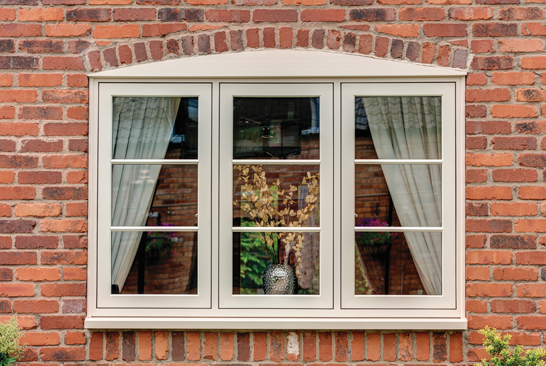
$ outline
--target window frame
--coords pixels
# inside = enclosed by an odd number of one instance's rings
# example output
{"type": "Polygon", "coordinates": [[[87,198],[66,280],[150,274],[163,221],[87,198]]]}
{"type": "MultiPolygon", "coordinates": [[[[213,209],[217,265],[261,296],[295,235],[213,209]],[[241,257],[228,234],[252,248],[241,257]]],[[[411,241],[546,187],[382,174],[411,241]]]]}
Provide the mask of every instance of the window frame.
{"type": "MultiPolygon", "coordinates": [[[[464,79],[466,71],[375,59],[357,56],[308,51],[283,51],[275,50],[210,56],[173,60],[106,71],[90,75],[89,225],[88,307],[85,327],[91,329],[153,328],[158,329],[385,329],[466,329],[464,305],[464,238],[465,234],[464,193],[464,79]],[[99,230],[97,219],[98,168],[99,164],[97,147],[99,127],[98,116],[99,83],[143,82],[150,83],[212,83],[211,114],[211,185],[211,262],[218,263],[220,257],[219,246],[221,235],[218,221],[220,193],[218,189],[220,162],[219,137],[220,82],[279,83],[333,83],[333,114],[334,158],[334,187],[342,187],[342,172],[340,152],[343,145],[341,138],[341,111],[342,83],[373,82],[441,82],[455,84],[455,109],[456,143],[455,149],[456,189],[456,254],[453,260],[456,267],[454,292],[456,305],[455,309],[407,309],[402,316],[394,309],[381,311],[341,309],[341,261],[333,260],[333,289],[334,309],[292,310],[290,315],[271,314],[270,309],[249,313],[246,309],[229,312],[219,312],[219,283],[213,280],[221,274],[214,264],[210,270],[212,307],[208,309],[162,309],[159,315],[151,309],[145,311],[136,309],[114,309],[97,306],[98,275],[97,234],[99,230]],[[293,60],[289,70],[278,61],[287,58],[293,60]],[[333,61],[337,66],[334,71],[330,66],[333,61]],[[312,62],[316,67],[308,67],[312,62]]],[[[334,189],[333,230],[334,239],[333,258],[341,258],[341,189],[334,189]]]]}

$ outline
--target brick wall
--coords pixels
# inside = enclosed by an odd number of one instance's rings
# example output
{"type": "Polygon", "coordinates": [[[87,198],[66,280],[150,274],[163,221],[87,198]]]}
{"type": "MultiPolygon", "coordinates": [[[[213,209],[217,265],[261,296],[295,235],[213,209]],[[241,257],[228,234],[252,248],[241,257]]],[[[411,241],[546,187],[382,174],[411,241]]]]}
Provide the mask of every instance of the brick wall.
{"type": "Polygon", "coordinates": [[[528,346],[544,345],[546,273],[542,267],[546,262],[546,218],[544,178],[546,134],[546,73],[544,0],[329,0],[207,0],[0,0],[0,205],[0,320],[15,312],[26,331],[26,361],[34,365],[96,361],[145,363],[152,365],[166,360],[190,362],[348,362],[469,363],[484,355],[476,329],[488,324],[514,334],[514,341],[528,346]],[[92,332],[83,330],[86,285],[87,113],[88,94],[86,72],[173,58],[223,52],[233,52],[257,48],[297,48],[320,49],[467,69],[467,233],[467,304],[469,332],[305,332],[211,333],[162,331],[92,332]]]}

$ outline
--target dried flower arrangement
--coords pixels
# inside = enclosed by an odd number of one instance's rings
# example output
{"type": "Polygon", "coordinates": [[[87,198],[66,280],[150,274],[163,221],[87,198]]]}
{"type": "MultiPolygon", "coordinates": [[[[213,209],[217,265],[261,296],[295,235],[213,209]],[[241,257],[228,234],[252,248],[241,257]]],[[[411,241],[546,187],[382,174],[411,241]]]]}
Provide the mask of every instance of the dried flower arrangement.
{"type": "MultiPolygon", "coordinates": [[[[241,200],[232,202],[250,217],[257,227],[303,227],[318,205],[320,188],[319,181],[320,173],[312,174],[308,171],[301,184],[308,186],[308,193],[305,199],[305,208],[295,210],[291,207],[297,203],[294,199],[294,193],[298,191],[297,186],[290,185],[288,190],[280,190],[281,183],[279,179],[270,185],[267,182],[266,173],[262,165],[235,165],[234,170],[239,172],[238,181],[242,181],[241,200]]],[[[273,233],[261,232],[262,238],[265,244],[271,263],[276,264],[280,262],[279,251],[275,244],[274,235],[276,235],[278,242],[284,243],[284,254],[283,263],[287,265],[290,254],[293,249],[296,260],[296,275],[300,280],[301,252],[303,245],[303,233],[293,232],[285,232],[273,233]]]]}

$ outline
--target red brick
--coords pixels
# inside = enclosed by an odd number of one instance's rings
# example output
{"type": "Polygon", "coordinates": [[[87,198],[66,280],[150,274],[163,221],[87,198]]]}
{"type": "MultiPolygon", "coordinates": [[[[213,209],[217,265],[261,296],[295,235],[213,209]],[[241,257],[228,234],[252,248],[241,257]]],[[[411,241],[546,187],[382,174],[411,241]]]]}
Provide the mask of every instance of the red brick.
{"type": "Polygon", "coordinates": [[[423,25],[423,29],[424,33],[427,37],[466,37],[468,33],[467,32],[467,25],[465,24],[444,23],[438,24],[427,24],[423,25]]]}
{"type": "Polygon", "coordinates": [[[85,313],[86,309],[86,300],[84,299],[71,300],[67,299],[63,299],[62,309],[62,313],[85,313]]]}
{"type": "MultiPolygon", "coordinates": [[[[536,281],[538,278],[538,270],[535,268],[511,268],[508,267],[504,268],[493,268],[493,278],[497,281],[536,281]]],[[[518,286],[518,292],[519,290],[519,284],[518,286]]],[[[522,297],[527,297],[525,296],[519,296],[522,297]]]]}
{"type": "Polygon", "coordinates": [[[546,92],[540,89],[524,88],[526,89],[520,89],[516,90],[516,92],[515,97],[516,101],[531,102],[537,102],[546,101],[546,92]]]}
{"type": "Polygon", "coordinates": [[[468,281],[489,281],[490,279],[490,274],[489,267],[467,267],[466,270],[465,274],[467,282],[468,281]]]}
{"type": "Polygon", "coordinates": [[[508,283],[494,283],[488,284],[476,283],[466,284],[466,293],[467,297],[510,297],[512,294],[512,285],[508,283]]]}
{"type": "Polygon", "coordinates": [[[50,136],[86,136],[88,132],[88,127],[87,123],[48,123],[44,125],[44,129],[45,135],[50,136]]]}
{"type": "Polygon", "coordinates": [[[521,60],[521,67],[524,69],[546,69],[546,56],[536,56],[534,57],[523,57],[521,60]]]}
{"type": "Polygon", "coordinates": [[[546,220],[540,219],[534,219],[536,220],[528,219],[521,219],[515,221],[515,231],[518,232],[537,232],[539,233],[546,232],[546,220]]]}
{"type": "Polygon", "coordinates": [[[129,38],[138,38],[140,34],[139,26],[135,24],[128,24],[126,25],[99,25],[95,26],[93,33],[94,38],[101,39],[129,38]]]}
{"type": "Polygon", "coordinates": [[[319,360],[323,362],[332,361],[332,332],[318,332],[318,344],[319,360]]]}
{"type": "Polygon", "coordinates": [[[279,33],[280,37],[280,44],[281,48],[285,48],[287,49],[292,47],[293,35],[293,29],[289,27],[281,27],[279,33]]]}
{"type": "Polygon", "coordinates": [[[49,155],[43,157],[43,164],[44,168],[49,169],[55,169],[78,168],[87,168],[87,157],[79,155],[49,155]]]}
{"type": "Polygon", "coordinates": [[[296,10],[288,10],[280,9],[270,10],[262,9],[258,9],[253,11],[253,15],[252,19],[256,22],[296,22],[298,18],[298,14],[296,10]]]}
{"type": "Polygon", "coordinates": [[[83,265],[87,263],[87,255],[85,251],[41,251],[41,263],[50,265],[61,264],[66,264],[83,265]]]}
{"type": "Polygon", "coordinates": [[[106,340],[105,344],[106,346],[105,359],[108,361],[117,360],[119,357],[119,333],[117,332],[108,332],[104,335],[106,336],[106,340]]]}
{"type": "Polygon", "coordinates": [[[540,39],[528,39],[524,40],[508,39],[502,39],[498,41],[499,45],[499,52],[513,53],[530,52],[539,52],[544,50],[544,45],[540,39]]]}
{"type": "Polygon", "coordinates": [[[469,200],[512,200],[512,187],[491,187],[481,186],[479,187],[466,187],[466,198],[469,200]]]}
{"type": "Polygon", "coordinates": [[[156,9],[152,9],[148,8],[140,9],[137,8],[131,9],[124,8],[114,9],[113,17],[115,21],[137,21],[156,20],[156,9]]]}
{"type": "Polygon", "coordinates": [[[28,346],[50,346],[59,345],[60,339],[59,333],[49,332],[26,332],[20,340],[19,339],[20,344],[25,344],[28,346]]]}
{"type": "Polygon", "coordinates": [[[66,345],[85,345],[86,343],[86,336],[84,332],[67,332],[65,335],[64,341],[66,345]]]}
{"type": "Polygon", "coordinates": [[[383,360],[391,362],[396,360],[397,358],[397,337],[396,333],[384,333],[383,336],[383,360]]]}
{"type": "Polygon", "coordinates": [[[46,348],[40,348],[40,354],[43,361],[58,361],[62,362],[69,361],[84,361],[86,358],[86,351],[85,347],[50,347],[46,348]]]}
{"type": "Polygon", "coordinates": [[[490,20],[493,16],[493,9],[489,7],[462,7],[458,8],[454,8],[450,9],[450,18],[461,21],[486,20],[490,20]]]}
{"type": "Polygon", "coordinates": [[[43,248],[57,248],[58,244],[58,238],[55,236],[43,236],[34,235],[30,236],[15,236],[15,247],[19,249],[26,249],[30,248],[34,249],[43,248]]]}
{"type": "Polygon", "coordinates": [[[466,253],[466,264],[488,264],[490,265],[494,264],[499,265],[504,265],[511,264],[513,255],[510,251],[501,251],[484,250],[480,251],[472,251],[466,253]]]}
{"type": "Polygon", "coordinates": [[[102,360],[103,356],[103,333],[101,332],[93,332],[91,334],[89,350],[89,359],[93,361],[97,361],[102,360]]]}
{"type": "Polygon", "coordinates": [[[339,49],[340,46],[341,34],[339,31],[330,30],[328,31],[327,40],[327,45],[329,49],[335,50],[339,49]]]}
{"type": "Polygon", "coordinates": [[[214,332],[208,332],[204,333],[203,354],[203,358],[207,360],[216,360],[217,358],[217,352],[218,334],[214,332]]]}
{"type": "Polygon", "coordinates": [[[430,334],[427,332],[417,332],[416,335],[416,359],[419,361],[428,361],[430,358],[430,334]]]}
{"type": "Polygon", "coordinates": [[[512,69],[513,65],[513,58],[509,56],[490,56],[486,57],[474,57],[473,61],[470,68],[477,70],[495,70],[512,69]]]}
{"type": "Polygon", "coordinates": [[[306,361],[315,361],[316,359],[316,332],[312,331],[304,331],[302,335],[303,341],[303,360],[306,361]]]}
{"type": "Polygon", "coordinates": [[[79,90],[44,90],[42,93],[42,100],[47,103],[64,103],[62,104],[71,103],[78,103],[80,104],[88,102],[88,95],[87,91],[79,90]]]}
{"type": "Polygon", "coordinates": [[[466,91],[466,101],[472,103],[480,102],[499,101],[509,101],[511,94],[509,89],[470,89],[466,91]]]}
{"type": "Polygon", "coordinates": [[[491,109],[491,113],[493,117],[506,118],[534,118],[539,117],[535,106],[517,105],[494,105],[491,109]]]}
{"type": "Polygon", "coordinates": [[[466,172],[466,182],[470,183],[485,182],[487,179],[487,170],[481,169],[467,169],[466,172]]]}
{"type": "MultiPolygon", "coordinates": [[[[362,331],[353,331],[352,334],[351,346],[350,344],[351,350],[350,355],[351,361],[364,361],[364,356],[365,344],[364,346],[365,338],[365,333],[362,331]]],[[[402,346],[402,337],[401,339],[401,348],[402,346]]],[[[410,353],[413,354],[413,352],[410,353]]]]}
{"type": "MultiPolygon", "coordinates": [[[[490,53],[494,52],[494,41],[492,40],[472,40],[471,43],[471,48],[474,53],[490,53]]],[[[484,84],[480,84],[478,85],[482,85],[484,84]]],[[[472,84],[467,84],[470,85],[472,84]]]]}
{"type": "Polygon", "coordinates": [[[61,56],[57,56],[55,57],[43,57],[42,64],[42,68],[45,70],[85,70],[85,66],[81,57],[61,56]]]}
{"type": "MultiPolygon", "coordinates": [[[[466,123],[466,130],[467,134],[511,134],[511,123],[504,121],[494,121],[480,122],[470,121],[466,123]]],[[[545,126],[545,132],[546,130],[546,124],[545,126]]]]}
{"type": "Polygon", "coordinates": [[[499,14],[499,18],[502,20],[523,20],[530,19],[535,20],[544,18],[544,12],[541,8],[535,7],[508,7],[500,9],[499,14]]]}
{"type": "Polygon", "coordinates": [[[18,268],[16,274],[16,279],[20,281],[32,281],[36,282],[47,281],[58,281],[61,277],[61,273],[59,268],[18,268]]]}
{"type": "MultiPolygon", "coordinates": [[[[250,333],[243,332],[245,333],[237,333],[237,345],[238,355],[237,359],[240,361],[245,361],[245,362],[250,360],[250,333]]],[[[280,348],[282,353],[282,334],[280,340],[278,338],[279,334],[277,333],[273,333],[270,335],[271,347],[271,352],[275,353],[276,349],[275,348],[279,349],[279,340],[280,342],[280,348]]],[[[272,360],[274,360],[276,355],[272,353],[272,360]]],[[[282,354],[280,359],[282,360],[282,354]]]]}
{"type": "Polygon", "coordinates": [[[18,74],[18,80],[19,86],[26,87],[52,86],[57,86],[62,85],[62,74],[18,74]]]}
{"type": "Polygon", "coordinates": [[[381,358],[381,354],[380,335],[379,333],[367,333],[367,358],[365,358],[369,361],[377,361],[381,358]]]}
{"type": "Polygon", "coordinates": [[[521,25],[521,30],[523,35],[528,35],[541,36],[546,35],[546,26],[540,23],[526,23],[521,25]]]}
{"type": "Polygon", "coordinates": [[[466,156],[466,161],[467,165],[474,166],[509,166],[513,164],[513,155],[509,153],[484,154],[474,153],[467,153],[466,156]]]}
{"type": "Polygon", "coordinates": [[[546,199],[546,187],[540,186],[536,187],[520,187],[518,191],[518,198],[523,199],[539,200],[546,199]]]}
{"type": "Polygon", "coordinates": [[[546,264],[546,251],[529,251],[527,252],[516,252],[516,264],[527,265],[541,265],[546,264]]]}
{"type": "Polygon", "coordinates": [[[14,312],[21,313],[34,313],[38,314],[43,313],[57,313],[59,310],[59,304],[57,300],[15,300],[13,303],[13,308],[14,312]]]}
{"type": "Polygon", "coordinates": [[[71,267],[63,267],[63,279],[66,281],[85,281],[86,279],[86,274],[87,272],[85,268],[71,267]]]}
{"type": "MultiPolygon", "coordinates": [[[[148,37],[163,36],[167,34],[172,33],[178,32],[187,29],[187,24],[183,23],[173,24],[164,24],[158,23],[160,24],[144,24],[142,27],[142,37],[148,37]]],[[[113,38],[121,38],[119,37],[110,37],[113,38]]],[[[105,36],[100,38],[106,38],[105,36]]],[[[138,32],[138,26],[137,29],[138,32]]]]}
{"type": "Polygon", "coordinates": [[[40,226],[40,230],[43,232],[87,232],[87,224],[85,220],[73,219],[65,219],[63,220],[42,220],[40,226]]]}
{"type": "Polygon", "coordinates": [[[493,181],[498,182],[536,182],[538,177],[537,171],[529,169],[495,169],[492,173],[493,181]]]}
{"type": "MultiPolygon", "coordinates": [[[[220,359],[223,361],[230,361],[233,359],[234,351],[234,333],[220,333],[220,359]]],[[[262,332],[262,336],[257,336],[263,338],[258,338],[258,343],[267,341],[262,332]]],[[[258,346],[263,352],[267,352],[267,345],[258,346]]],[[[256,351],[256,345],[255,347],[255,353],[256,351]]],[[[256,358],[256,352],[255,355],[256,358]]],[[[264,357],[265,360],[265,356],[264,357]]]]}
{"type": "MultiPolygon", "coordinates": [[[[348,334],[345,332],[335,332],[335,343],[334,347],[335,353],[335,361],[340,362],[346,362],[348,359],[348,334]]],[[[296,362],[297,358],[291,360],[296,362]]],[[[289,348],[289,344],[287,342],[287,348],[289,348]]],[[[295,339],[299,341],[299,337],[295,339]]],[[[299,342],[295,343],[299,345],[299,342]]]]}
{"type": "Polygon", "coordinates": [[[368,9],[364,8],[365,9],[358,9],[350,10],[349,15],[349,19],[355,21],[371,22],[374,21],[390,21],[395,20],[396,16],[396,12],[394,8],[372,8],[368,9]]]}
{"type": "Polygon", "coordinates": [[[513,317],[506,315],[468,315],[468,329],[480,329],[485,327],[486,325],[497,329],[511,329],[513,325],[513,317]]]}
{"type": "Polygon", "coordinates": [[[491,300],[491,311],[495,313],[532,313],[536,311],[536,305],[534,301],[528,300],[517,300],[491,300]]]}
{"type": "Polygon", "coordinates": [[[41,287],[41,291],[43,296],[50,297],[78,296],[85,296],[86,292],[86,288],[85,284],[60,283],[55,284],[43,284],[41,287]]]}
{"type": "MultiPolygon", "coordinates": [[[[22,8],[18,9],[17,13],[17,17],[19,21],[24,22],[35,21],[35,22],[58,21],[62,21],[64,17],[63,16],[63,9],[59,7],[60,8],[43,8],[39,7],[37,8],[22,8]]],[[[15,20],[13,19],[5,19],[8,20],[15,20]]]]}
{"type": "Polygon", "coordinates": [[[200,333],[196,332],[187,332],[187,356],[188,360],[193,361],[199,361],[201,358],[201,348],[200,333]]]}
{"type": "MultiPolygon", "coordinates": [[[[546,167],[546,154],[520,154],[518,157],[518,161],[522,166],[533,167],[546,167]]],[[[526,187],[529,188],[531,187],[526,187]]]]}
{"type": "Polygon", "coordinates": [[[443,20],[445,16],[445,11],[441,8],[425,7],[423,8],[406,8],[400,9],[398,15],[400,20],[415,21],[438,21],[443,20]]]}
{"type": "Polygon", "coordinates": [[[418,24],[377,24],[376,27],[376,31],[380,33],[384,33],[400,37],[419,37],[419,28],[420,28],[418,24]]]}
{"type": "Polygon", "coordinates": [[[467,136],[466,139],[466,148],[467,150],[486,149],[487,147],[487,138],[484,136],[467,136]]]}
{"type": "Polygon", "coordinates": [[[44,203],[46,204],[38,203],[23,203],[15,205],[14,214],[19,217],[27,217],[32,216],[37,217],[60,216],[62,211],[61,204],[54,204],[44,203]]]}
{"type": "MultiPolygon", "coordinates": [[[[0,119],[13,119],[15,116],[15,108],[11,106],[3,106],[5,107],[0,107],[0,119]]],[[[13,149],[9,151],[14,151],[14,149],[13,149]]]]}
{"type": "MultiPolygon", "coordinates": [[[[483,313],[487,312],[487,302],[484,300],[466,300],[466,311],[470,312],[479,313],[483,313]]],[[[492,300],[495,301],[499,301],[497,300],[492,300]]]]}
{"type": "Polygon", "coordinates": [[[521,316],[516,318],[517,327],[520,329],[535,330],[542,330],[546,329],[546,320],[544,316],[521,316]]]}
{"type": "Polygon", "coordinates": [[[381,57],[383,57],[387,54],[388,50],[389,42],[389,38],[385,37],[377,37],[376,40],[375,48],[375,52],[376,56],[381,57]]]}
{"type": "Polygon", "coordinates": [[[304,22],[339,22],[345,20],[345,10],[341,9],[306,9],[301,12],[300,19],[304,22]]]}
{"type": "Polygon", "coordinates": [[[0,283],[0,296],[9,297],[30,297],[34,296],[34,285],[30,284],[0,283]]]}

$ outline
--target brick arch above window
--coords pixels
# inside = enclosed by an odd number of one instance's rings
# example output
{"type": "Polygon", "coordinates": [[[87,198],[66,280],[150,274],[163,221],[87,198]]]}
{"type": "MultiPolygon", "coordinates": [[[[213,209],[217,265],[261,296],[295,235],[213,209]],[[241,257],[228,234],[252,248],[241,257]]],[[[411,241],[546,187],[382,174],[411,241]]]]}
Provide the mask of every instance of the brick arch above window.
{"type": "MultiPolygon", "coordinates": [[[[157,37],[169,35],[172,37],[159,39],[136,38],[126,43],[122,42],[111,43],[88,51],[86,55],[86,67],[89,71],[94,72],[131,65],[144,64],[157,61],[214,54],[231,53],[253,50],[293,50],[324,51],[332,53],[363,56],[420,64],[462,69],[468,69],[469,57],[466,40],[458,41],[442,44],[427,38],[417,40],[413,39],[388,37],[390,35],[404,37],[398,29],[384,29],[383,34],[365,33],[362,25],[353,26],[347,25],[348,29],[294,29],[290,27],[272,27],[228,30],[194,35],[177,34],[180,30],[168,28],[157,29],[156,33],[148,35],[157,37]]],[[[384,25],[384,27],[395,27],[400,25],[384,25]]]]}
{"type": "Polygon", "coordinates": [[[94,78],[125,77],[145,77],[164,78],[181,77],[185,78],[198,77],[212,78],[221,77],[299,77],[303,75],[321,77],[354,77],[363,76],[370,77],[381,76],[396,77],[401,76],[405,77],[429,75],[434,76],[465,76],[466,72],[458,69],[393,60],[386,60],[370,57],[332,52],[305,50],[259,50],[251,51],[166,60],[160,62],[161,66],[157,63],[144,63],[125,68],[118,68],[91,74],[94,78]],[[328,74],[324,74],[324,70],[328,70],[328,74]]]}

